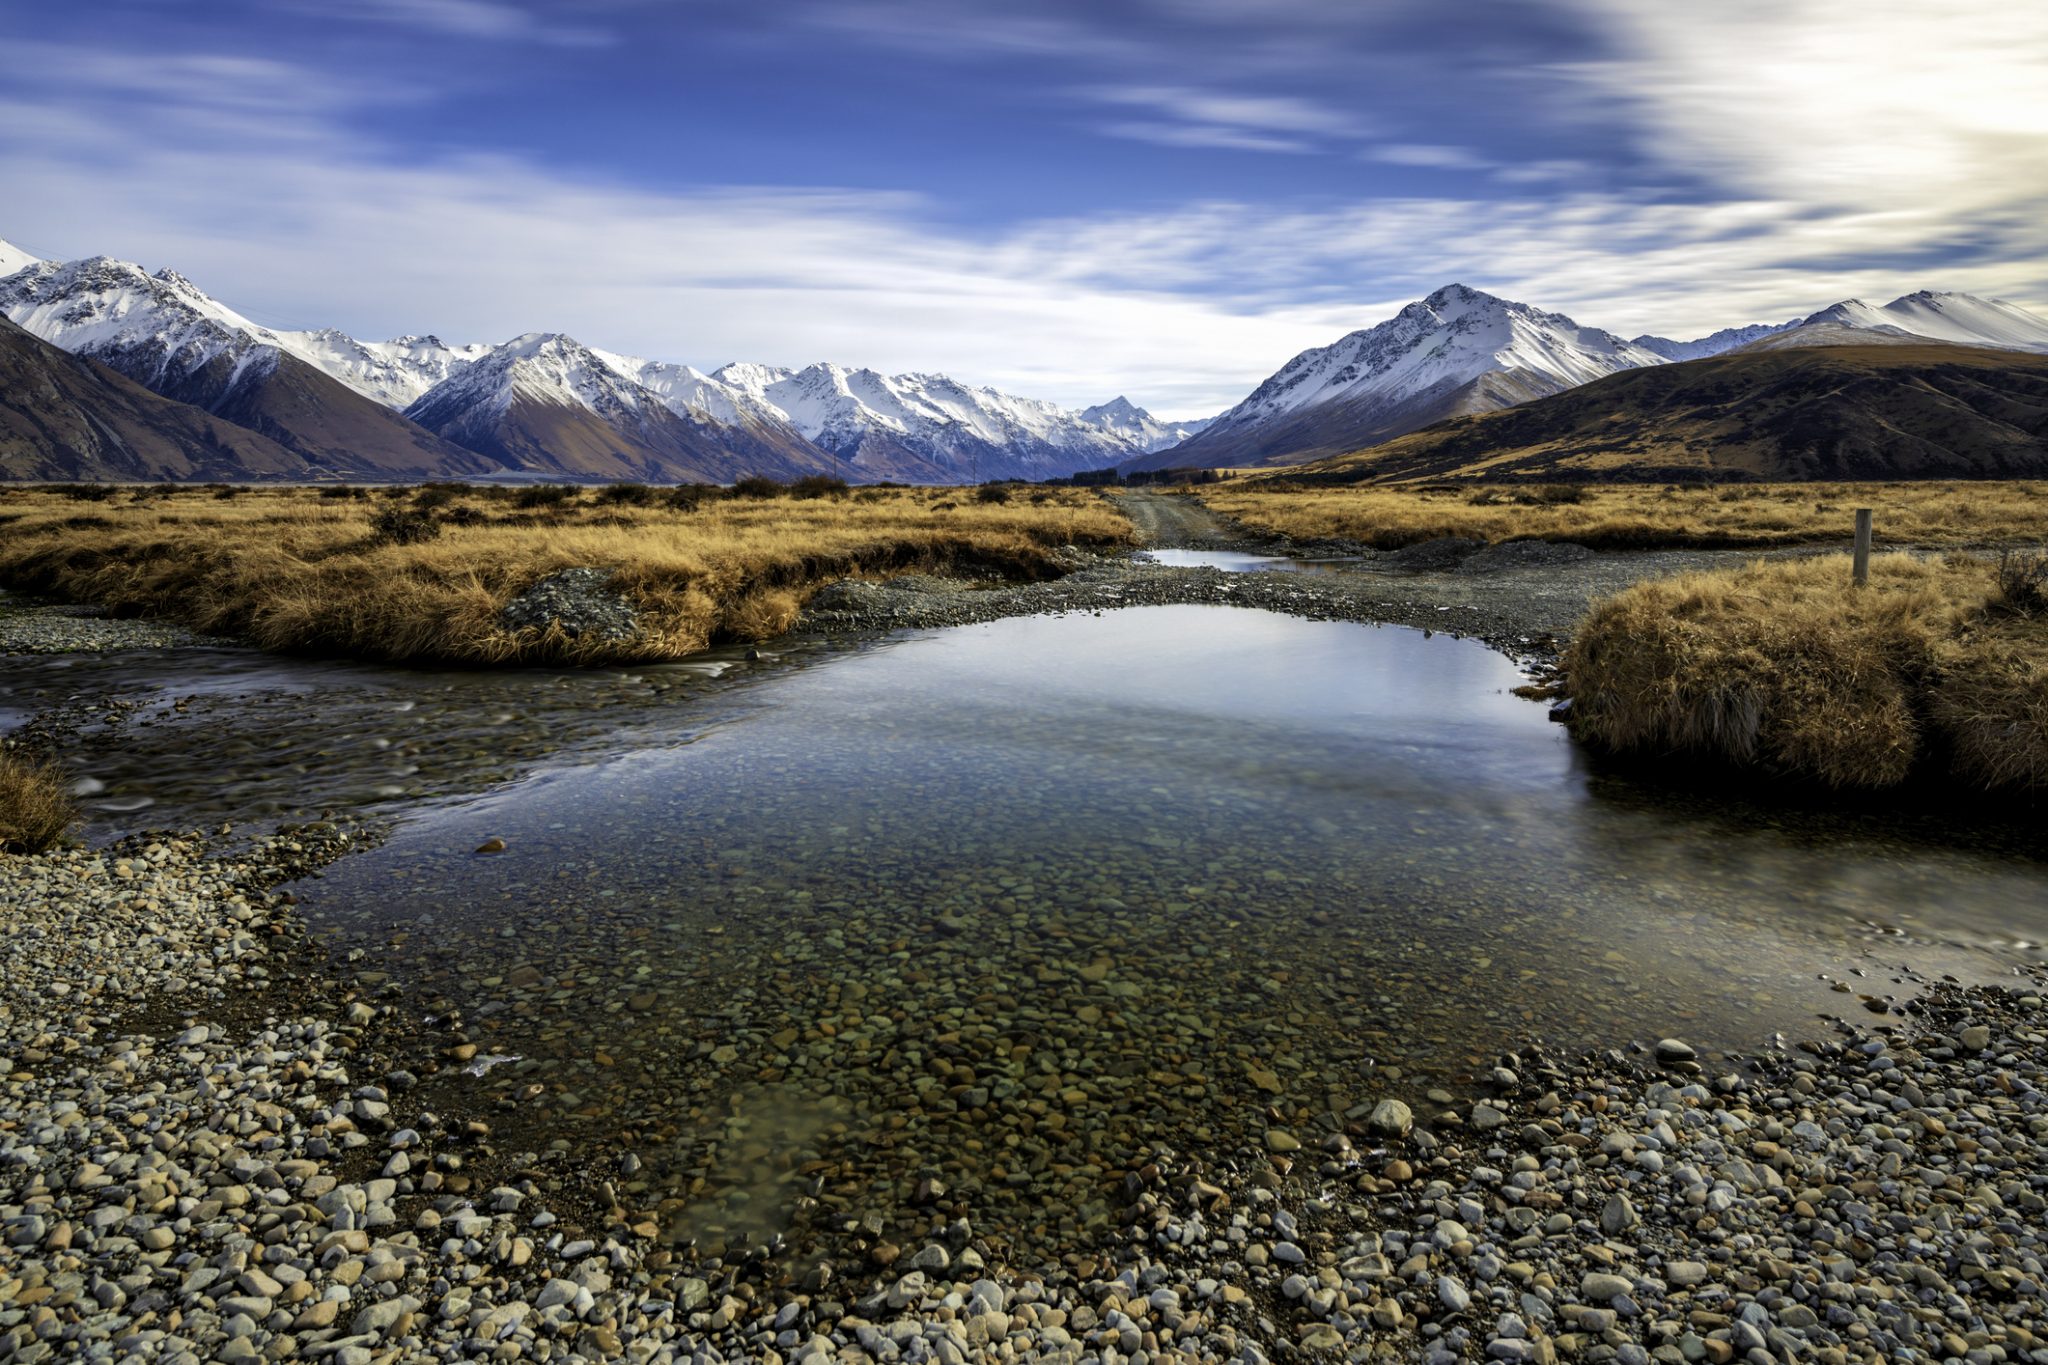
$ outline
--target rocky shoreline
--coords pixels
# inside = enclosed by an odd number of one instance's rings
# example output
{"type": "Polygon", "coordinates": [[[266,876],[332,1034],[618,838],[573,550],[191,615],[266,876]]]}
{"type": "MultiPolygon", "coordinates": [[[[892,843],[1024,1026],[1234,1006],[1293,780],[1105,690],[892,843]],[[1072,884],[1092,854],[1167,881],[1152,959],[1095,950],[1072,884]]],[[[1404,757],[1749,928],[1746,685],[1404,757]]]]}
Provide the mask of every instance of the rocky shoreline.
{"type": "Polygon", "coordinates": [[[1268,1130],[1264,1160],[1215,1163],[1192,1151],[1128,1175],[1122,1227],[1090,1249],[1092,1270],[1042,1274],[1009,1265],[969,1219],[935,1219],[924,1244],[877,1249],[867,1265],[812,1266],[793,1291],[772,1292],[758,1253],[726,1263],[665,1246],[626,1169],[605,1172],[597,1214],[576,1217],[574,1159],[495,1150],[488,1123],[419,1111],[408,1066],[432,1040],[387,993],[364,990],[306,940],[281,884],[354,846],[349,831],[314,826],[218,858],[198,835],[0,860],[7,1079],[0,1115],[0,1360],[752,1360],[1794,1360],[2048,1360],[2043,1296],[2048,1124],[2039,982],[2000,991],[1937,986],[1900,1016],[1803,1051],[1707,1066],[1678,1040],[1564,1061],[1529,1050],[1503,1055],[1483,1099],[1382,1104],[1317,1131],[1268,1130]]]}

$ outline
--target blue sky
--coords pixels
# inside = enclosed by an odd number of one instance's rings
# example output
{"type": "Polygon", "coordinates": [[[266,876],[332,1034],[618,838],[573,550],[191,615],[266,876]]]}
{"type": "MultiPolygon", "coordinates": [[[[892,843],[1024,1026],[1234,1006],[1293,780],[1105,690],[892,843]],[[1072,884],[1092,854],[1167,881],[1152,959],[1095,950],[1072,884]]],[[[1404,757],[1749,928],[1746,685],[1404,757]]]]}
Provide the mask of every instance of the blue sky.
{"type": "Polygon", "coordinates": [[[2048,305],[2048,9],[1972,0],[1722,0],[1708,7],[1640,0],[1408,3],[1404,0],[1207,0],[1009,5],[892,0],[585,0],[108,0],[16,10],[0,78],[0,236],[47,257],[109,254],[175,268],[264,323],[493,340],[531,329],[565,330],[599,346],[710,367],[731,359],[933,370],[1077,405],[1123,392],[1167,415],[1200,415],[1232,402],[1287,359],[1455,278],[1619,331],[1688,334],[1806,312],[1843,297],[1951,287],[2048,305]]]}

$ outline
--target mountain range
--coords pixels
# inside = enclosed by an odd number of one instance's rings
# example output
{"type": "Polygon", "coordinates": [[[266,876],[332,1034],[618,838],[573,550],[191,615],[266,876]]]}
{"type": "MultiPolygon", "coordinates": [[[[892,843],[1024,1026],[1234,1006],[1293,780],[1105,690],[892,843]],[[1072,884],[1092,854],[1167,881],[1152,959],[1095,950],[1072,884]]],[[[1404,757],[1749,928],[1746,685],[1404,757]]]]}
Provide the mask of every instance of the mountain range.
{"type": "Polygon", "coordinates": [[[749,474],[954,483],[1055,477],[1105,467],[1180,441],[1196,427],[1164,423],[1124,399],[1076,412],[933,374],[896,375],[824,364],[797,371],[737,363],[712,374],[600,350],[558,333],[531,333],[499,345],[451,345],[429,335],[366,343],[337,330],[289,331],[258,325],[176,273],[101,257],[71,262],[45,262],[0,241],[0,315],[63,351],[98,362],[153,392],[269,440],[298,458],[292,470],[251,469],[254,477],[351,478],[486,477],[725,482],[749,474]]]}
{"type": "MultiPolygon", "coordinates": [[[[710,371],[598,349],[561,333],[533,332],[500,344],[449,344],[430,334],[364,342],[337,330],[293,331],[262,327],[177,274],[102,257],[50,263],[0,241],[0,318],[89,366],[69,370],[7,334],[7,360],[22,384],[0,409],[12,447],[0,477],[64,477],[53,454],[28,454],[29,432],[64,433],[83,470],[150,467],[172,477],[324,479],[479,478],[727,482],[746,474],[941,483],[1057,478],[1084,470],[1291,466],[1376,449],[1416,431],[1579,392],[1645,394],[1650,389],[1601,387],[1617,376],[1698,365],[1725,356],[1853,348],[1864,382],[1882,370],[1904,384],[1923,372],[1870,360],[1872,349],[1896,348],[1920,365],[1929,346],[2048,353],[2048,320],[1999,299],[1920,291],[1878,306],[1851,299],[1786,322],[1733,327],[1687,341],[1647,334],[1630,339],[1461,284],[1447,285],[1378,324],[1298,355],[1224,414],[1201,422],[1165,423],[1123,397],[1077,411],[932,374],[892,374],[826,363],[795,369],[740,362],[710,371]],[[136,434],[150,420],[165,424],[161,450],[136,434]],[[139,402],[132,385],[191,413],[139,402]],[[106,414],[73,410],[96,394],[106,414]]],[[[1771,366],[1736,366],[1740,382],[1770,383],[1771,366]]]]}
{"type": "Polygon", "coordinates": [[[1211,467],[1272,467],[1304,464],[1367,449],[1451,419],[1513,408],[1625,372],[1702,361],[1734,352],[1851,346],[1943,344],[2048,353],[2048,321],[2013,304],[1964,294],[1919,291],[1879,308],[1853,299],[1783,323],[1729,328],[1685,342],[1647,334],[1631,340],[1455,283],[1403,308],[1391,319],[1294,358],[1244,400],[1180,446],[1136,457],[1123,466],[1127,471],[1211,467]]]}

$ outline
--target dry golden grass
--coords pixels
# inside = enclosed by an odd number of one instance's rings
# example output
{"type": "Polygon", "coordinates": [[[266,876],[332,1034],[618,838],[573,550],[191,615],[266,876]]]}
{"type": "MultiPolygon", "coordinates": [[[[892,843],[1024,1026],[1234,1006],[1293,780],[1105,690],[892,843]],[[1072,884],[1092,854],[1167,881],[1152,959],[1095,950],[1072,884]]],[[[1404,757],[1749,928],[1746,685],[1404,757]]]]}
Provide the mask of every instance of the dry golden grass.
{"type": "Polygon", "coordinates": [[[1854,588],[1847,556],[1772,561],[1645,582],[1598,603],[1583,622],[1564,660],[1575,734],[1610,751],[1702,756],[1843,788],[1884,788],[1935,767],[1976,788],[2048,789],[2048,616],[2026,614],[2001,598],[1995,565],[1960,553],[1936,560],[1899,554],[1875,557],[1868,587],[1854,588]]]}
{"type": "Polygon", "coordinates": [[[1091,493],[1021,489],[1006,502],[978,501],[970,489],[879,489],[812,497],[731,498],[712,490],[652,491],[641,505],[612,494],[576,493],[558,504],[524,507],[513,491],[440,489],[348,498],[304,489],[252,490],[223,498],[205,490],[139,490],[111,495],[38,489],[0,491],[0,583],[249,640],[262,648],[384,660],[478,664],[650,660],[680,657],[722,640],[766,638],[790,627],[809,591],[839,576],[972,567],[1028,579],[1057,572],[1053,552],[1064,545],[1124,546],[1134,536],[1126,519],[1091,493]],[[505,603],[556,571],[583,566],[610,568],[612,585],[640,611],[641,637],[624,646],[542,630],[507,631],[497,619],[505,603]],[[405,544],[391,538],[425,520],[425,537],[405,544]]]}
{"type": "Polygon", "coordinates": [[[76,814],[61,771],[52,763],[0,746],[0,853],[38,853],[52,846],[74,822],[76,814]]]}
{"type": "Polygon", "coordinates": [[[1724,486],[1596,485],[1287,487],[1284,482],[1237,481],[1199,491],[1206,505],[1254,527],[1306,540],[1344,539],[1387,550],[1451,535],[1493,542],[1517,539],[1569,540],[1597,548],[1759,548],[1844,541],[1852,535],[1854,508],[1872,507],[1879,545],[1938,546],[2038,543],[2048,538],[2048,482],[1822,483],[1724,486]]]}

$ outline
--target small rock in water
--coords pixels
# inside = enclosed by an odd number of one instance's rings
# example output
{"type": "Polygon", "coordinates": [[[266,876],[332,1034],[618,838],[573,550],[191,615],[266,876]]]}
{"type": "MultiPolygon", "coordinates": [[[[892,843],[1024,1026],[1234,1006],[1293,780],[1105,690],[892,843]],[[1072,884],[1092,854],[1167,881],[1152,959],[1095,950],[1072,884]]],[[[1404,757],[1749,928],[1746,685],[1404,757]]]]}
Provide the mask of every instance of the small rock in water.
{"type": "Polygon", "coordinates": [[[475,852],[479,854],[492,854],[504,852],[507,845],[502,838],[492,837],[484,842],[476,848],[475,852]]]}
{"type": "Polygon", "coordinates": [[[1697,1058],[1697,1051],[1688,1044],[1675,1038],[1666,1038],[1656,1042],[1655,1051],[1658,1062],[1667,1065],[1683,1062],[1694,1062],[1697,1058]]]}
{"type": "Polygon", "coordinates": [[[1398,1100],[1388,1099],[1379,1102],[1371,1112],[1368,1122],[1374,1132],[1387,1137],[1404,1137],[1411,1131],[1413,1126],[1413,1115],[1410,1106],[1398,1100]]]}

